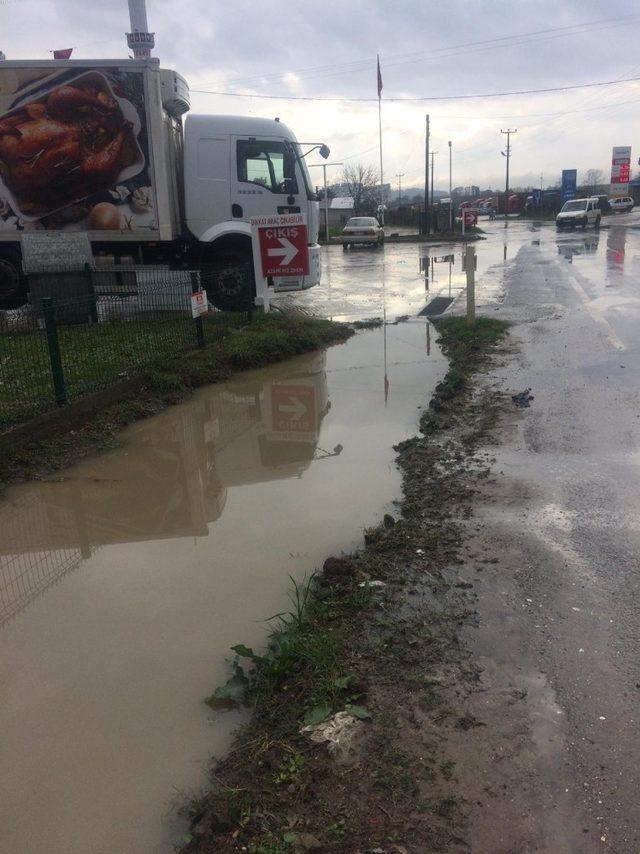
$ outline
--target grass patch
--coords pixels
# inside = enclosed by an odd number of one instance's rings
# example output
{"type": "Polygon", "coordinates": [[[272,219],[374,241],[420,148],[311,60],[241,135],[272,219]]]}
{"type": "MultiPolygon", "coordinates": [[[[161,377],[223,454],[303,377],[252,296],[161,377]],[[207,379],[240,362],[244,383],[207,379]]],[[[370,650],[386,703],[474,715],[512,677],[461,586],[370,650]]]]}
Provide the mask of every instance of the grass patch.
{"type": "MultiPolygon", "coordinates": [[[[178,354],[195,350],[197,343],[195,322],[187,315],[168,312],[158,316],[144,315],[92,325],[58,326],[58,336],[68,401],[74,401],[89,393],[109,387],[120,380],[165,364],[178,354]]],[[[22,422],[36,414],[56,407],[45,331],[30,329],[25,331],[7,331],[0,333],[0,429],[22,422]]],[[[221,340],[228,334],[247,325],[244,314],[211,313],[203,318],[203,330],[206,344],[212,344],[221,340]]]]}
{"type": "Polygon", "coordinates": [[[449,439],[449,429],[460,422],[476,443],[482,431],[471,402],[472,381],[506,331],[506,324],[480,317],[474,329],[467,329],[464,319],[446,318],[437,325],[451,365],[439,389],[438,422],[429,423],[421,434],[397,446],[399,466],[404,477],[400,519],[387,515],[379,525],[366,531],[364,548],[348,558],[329,558],[321,571],[305,584],[292,586],[291,608],[276,617],[263,653],[238,644],[233,650],[230,681],[215,692],[214,703],[230,697],[249,704],[252,720],[238,733],[229,756],[212,772],[213,786],[190,810],[192,827],[183,854],[235,851],[271,851],[290,844],[294,850],[363,851],[384,840],[413,846],[411,850],[450,850],[459,803],[449,790],[454,764],[436,753],[432,736],[438,721],[455,714],[444,705],[435,676],[459,650],[456,635],[461,616],[421,603],[399,605],[409,583],[424,584],[431,597],[450,588],[441,571],[460,562],[461,529],[456,520],[469,512],[475,482],[487,474],[462,436],[449,439]],[[312,746],[300,727],[322,721],[337,711],[346,711],[362,721],[363,743],[354,767],[346,769],[322,747],[312,746]],[[244,792],[242,821],[233,818],[228,805],[227,791],[244,792]],[[433,722],[416,728],[417,713],[433,722]],[[429,814],[416,826],[417,813],[429,814]]]}
{"type": "Polygon", "coordinates": [[[368,329],[372,329],[381,327],[384,323],[383,319],[379,317],[374,317],[376,318],[371,318],[362,320],[354,321],[349,324],[352,328],[357,330],[368,329]]]}
{"type": "MultiPolygon", "coordinates": [[[[354,333],[347,326],[316,318],[271,313],[255,315],[251,324],[244,321],[240,315],[216,315],[207,327],[206,340],[210,342],[204,349],[192,350],[177,356],[154,357],[141,378],[142,388],[116,404],[104,407],[99,414],[55,425],[46,439],[24,438],[0,442],[0,484],[35,476],[64,467],[79,456],[112,444],[118,431],[131,422],[154,413],[166,406],[179,401],[193,388],[228,378],[233,372],[256,368],[346,340],[354,333]]],[[[0,383],[0,405],[10,397],[9,393],[0,383]]],[[[100,352],[90,350],[92,363],[101,359],[100,352]]],[[[115,362],[109,367],[110,385],[114,381],[115,362]]],[[[0,359],[4,359],[4,351],[0,351],[0,359]]]]}

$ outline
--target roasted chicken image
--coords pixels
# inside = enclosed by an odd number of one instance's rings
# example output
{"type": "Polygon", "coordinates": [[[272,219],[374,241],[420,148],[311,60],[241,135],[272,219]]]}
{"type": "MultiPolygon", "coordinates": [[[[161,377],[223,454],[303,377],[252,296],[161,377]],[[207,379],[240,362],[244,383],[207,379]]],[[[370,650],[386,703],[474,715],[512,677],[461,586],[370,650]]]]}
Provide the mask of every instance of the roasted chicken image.
{"type": "Polygon", "coordinates": [[[119,105],[109,92],[96,87],[67,84],[59,87],[41,99],[25,105],[0,121],[0,172],[5,183],[15,196],[23,213],[33,216],[43,215],[115,184],[120,173],[136,159],[136,148],[131,124],[125,120],[119,105]]]}

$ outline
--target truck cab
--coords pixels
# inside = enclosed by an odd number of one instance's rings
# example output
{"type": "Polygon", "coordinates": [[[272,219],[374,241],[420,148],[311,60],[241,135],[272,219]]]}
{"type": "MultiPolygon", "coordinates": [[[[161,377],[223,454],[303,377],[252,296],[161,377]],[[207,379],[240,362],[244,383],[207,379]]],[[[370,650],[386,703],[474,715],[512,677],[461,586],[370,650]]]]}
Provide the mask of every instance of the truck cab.
{"type": "MultiPolygon", "coordinates": [[[[251,217],[300,213],[307,216],[310,265],[310,274],[304,277],[276,278],[272,283],[276,291],[297,290],[311,287],[319,282],[321,270],[318,240],[319,218],[319,205],[300,146],[291,130],[277,119],[230,116],[188,115],[185,123],[184,164],[185,223],[189,232],[201,245],[203,257],[219,269],[231,271],[241,261],[251,261],[251,217]]],[[[233,291],[233,282],[229,281],[229,291],[233,291]]]]}

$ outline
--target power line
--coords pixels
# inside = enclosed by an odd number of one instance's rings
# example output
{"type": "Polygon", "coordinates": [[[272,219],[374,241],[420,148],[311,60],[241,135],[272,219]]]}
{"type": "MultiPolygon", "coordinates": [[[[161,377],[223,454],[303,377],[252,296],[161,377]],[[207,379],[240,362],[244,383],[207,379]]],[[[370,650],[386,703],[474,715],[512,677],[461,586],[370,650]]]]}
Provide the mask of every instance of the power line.
{"type": "MultiPolygon", "coordinates": [[[[611,86],[640,80],[640,75],[612,80],[543,88],[457,95],[435,96],[390,97],[383,99],[387,102],[400,103],[439,101],[437,102],[483,99],[521,95],[556,93],[581,89],[611,86]]],[[[240,97],[286,101],[324,102],[341,103],[368,103],[377,102],[378,98],[362,98],[274,95],[237,92],[229,92],[214,90],[204,90],[192,89],[193,94],[201,94],[230,97],[240,97]]]]}
{"type": "MultiPolygon", "coordinates": [[[[603,29],[605,25],[616,27],[628,23],[629,19],[637,19],[637,15],[630,14],[625,16],[589,21],[578,24],[512,34],[505,36],[456,44],[428,50],[391,55],[382,55],[383,64],[387,68],[418,61],[425,57],[440,60],[447,55],[456,55],[460,49],[482,48],[508,46],[511,42],[531,39],[531,37],[558,33],[555,37],[565,37],[587,33],[592,29],[603,29]]],[[[373,59],[368,58],[345,63],[316,66],[293,70],[293,74],[314,77],[342,75],[347,72],[354,73],[370,69],[373,59]]],[[[249,85],[254,82],[258,83],[281,79],[281,73],[271,75],[261,75],[257,77],[235,78],[229,81],[233,84],[249,85]]]]}

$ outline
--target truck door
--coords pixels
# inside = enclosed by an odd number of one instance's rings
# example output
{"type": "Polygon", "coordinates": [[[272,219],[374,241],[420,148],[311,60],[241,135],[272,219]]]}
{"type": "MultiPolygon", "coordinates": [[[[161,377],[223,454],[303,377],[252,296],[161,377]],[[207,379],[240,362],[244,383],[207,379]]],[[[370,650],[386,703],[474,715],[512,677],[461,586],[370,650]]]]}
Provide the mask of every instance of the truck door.
{"type": "Polygon", "coordinates": [[[306,213],[306,189],[296,177],[295,163],[291,168],[291,158],[285,157],[288,147],[284,140],[249,137],[233,137],[232,158],[236,160],[232,167],[232,208],[234,218],[246,221],[255,216],[295,213],[306,213]]]}

